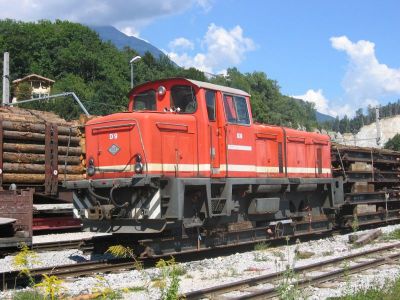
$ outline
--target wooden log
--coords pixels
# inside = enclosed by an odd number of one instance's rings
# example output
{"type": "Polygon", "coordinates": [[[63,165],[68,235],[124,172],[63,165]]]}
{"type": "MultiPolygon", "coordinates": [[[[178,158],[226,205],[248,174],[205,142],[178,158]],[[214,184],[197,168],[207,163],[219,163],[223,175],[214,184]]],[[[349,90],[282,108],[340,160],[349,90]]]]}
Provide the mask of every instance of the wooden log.
{"type": "Polygon", "coordinates": [[[382,233],[381,229],[374,229],[365,234],[360,235],[358,239],[356,240],[355,240],[354,244],[358,246],[362,246],[365,245],[370,242],[382,235],[382,233]]]}
{"type": "Polygon", "coordinates": [[[82,152],[82,153],[86,154],[86,140],[85,138],[81,138],[79,144],[80,148],[81,146],[82,152]]]}
{"type": "MultiPolygon", "coordinates": [[[[7,143],[4,143],[3,146],[3,151],[13,152],[30,153],[44,154],[45,152],[45,145],[31,144],[7,143]]],[[[79,156],[79,158],[82,154],[82,149],[79,147],[70,147],[69,146],[68,152],[69,156],[79,156]]],[[[65,154],[67,153],[67,149],[68,147],[64,146],[59,146],[58,149],[58,153],[61,154],[65,154]]]]}
{"type": "MultiPolygon", "coordinates": [[[[45,173],[45,165],[43,164],[33,164],[13,163],[4,163],[3,166],[3,172],[6,173],[29,173],[38,174],[45,173]]],[[[58,170],[60,174],[64,174],[66,170],[67,175],[68,174],[82,174],[84,173],[84,169],[82,166],[78,165],[58,165],[58,170]]]]}
{"type": "MultiPolygon", "coordinates": [[[[7,120],[3,121],[3,129],[7,130],[16,131],[30,132],[41,133],[45,133],[45,124],[31,123],[27,122],[13,121],[12,121],[7,120]]],[[[70,134],[70,129],[71,131],[71,136],[78,136],[79,134],[78,129],[75,127],[69,127],[64,125],[64,126],[60,125],[62,126],[57,126],[58,134],[61,135],[65,135],[69,136],[70,134]]]]}
{"type": "Polygon", "coordinates": [[[78,119],[79,124],[84,125],[90,120],[91,120],[97,117],[98,116],[87,116],[83,114],[82,113],[79,117],[79,121],[78,119]]]}
{"type": "Polygon", "coordinates": [[[42,117],[38,117],[34,115],[30,114],[15,114],[11,112],[7,113],[0,113],[0,114],[3,118],[4,119],[12,121],[22,121],[36,123],[42,123],[51,122],[55,123],[59,125],[67,125],[65,126],[72,125],[79,125],[72,122],[68,122],[64,119],[51,117],[46,117],[44,114],[42,117]]]}
{"type": "MultiPolygon", "coordinates": [[[[45,161],[45,155],[43,154],[21,153],[17,153],[5,152],[3,154],[3,161],[5,162],[18,163],[44,163],[45,161]]],[[[66,156],[59,155],[58,158],[58,163],[60,164],[64,164],[66,160],[68,164],[73,165],[80,165],[81,161],[79,157],[75,156],[70,156],[66,157],[66,156]]]]}
{"type": "MultiPolygon", "coordinates": [[[[3,176],[3,182],[6,183],[27,184],[43,184],[45,180],[45,174],[20,174],[4,173],[3,176]]],[[[66,180],[80,180],[84,179],[83,175],[75,175],[67,174],[66,176],[66,180]]],[[[60,175],[59,177],[58,175],[58,181],[60,182],[64,181],[64,175],[60,175]]]]}
{"type": "MultiPolygon", "coordinates": [[[[4,138],[9,139],[18,140],[22,140],[27,141],[25,140],[39,141],[44,142],[45,138],[45,134],[40,133],[24,132],[5,130],[4,129],[3,135],[4,133],[4,138]]],[[[58,142],[60,143],[67,144],[70,138],[71,142],[70,143],[71,145],[75,145],[79,144],[81,139],[78,137],[71,137],[63,135],[59,135],[58,138],[58,142]]]]}
{"type": "Polygon", "coordinates": [[[8,107],[5,113],[9,113],[15,115],[20,115],[31,116],[36,118],[39,120],[43,120],[47,121],[51,120],[61,124],[63,124],[67,123],[67,121],[56,114],[52,112],[35,110],[31,109],[27,109],[16,107],[8,107]]]}

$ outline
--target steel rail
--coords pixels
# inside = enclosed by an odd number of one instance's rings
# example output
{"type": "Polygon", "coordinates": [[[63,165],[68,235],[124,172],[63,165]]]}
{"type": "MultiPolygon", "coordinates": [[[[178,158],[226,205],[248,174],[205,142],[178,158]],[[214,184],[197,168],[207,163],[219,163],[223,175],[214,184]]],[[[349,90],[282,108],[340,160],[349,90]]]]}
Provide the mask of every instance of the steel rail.
{"type": "Polygon", "coordinates": [[[82,240],[65,240],[63,241],[56,241],[40,243],[33,243],[31,247],[33,251],[58,251],[68,249],[78,249],[82,243],[82,240]]]}

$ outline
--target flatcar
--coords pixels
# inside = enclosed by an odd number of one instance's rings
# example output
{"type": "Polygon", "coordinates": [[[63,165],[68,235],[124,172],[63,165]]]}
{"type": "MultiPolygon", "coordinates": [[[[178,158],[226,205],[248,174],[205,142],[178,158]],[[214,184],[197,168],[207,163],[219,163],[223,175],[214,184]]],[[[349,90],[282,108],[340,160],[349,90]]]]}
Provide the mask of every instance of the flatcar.
{"type": "Polygon", "coordinates": [[[283,127],[255,123],[252,118],[249,94],[243,90],[182,78],[172,78],[142,84],[132,89],[129,95],[130,100],[127,111],[94,118],[85,124],[86,148],[86,179],[66,182],[66,187],[74,191],[75,215],[81,219],[86,230],[111,233],[136,239],[143,248],[150,249],[152,253],[161,253],[249,243],[265,239],[330,231],[338,222],[338,215],[345,202],[343,176],[332,176],[331,143],[329,136],[318,133],[301,131],[283,127]]]}

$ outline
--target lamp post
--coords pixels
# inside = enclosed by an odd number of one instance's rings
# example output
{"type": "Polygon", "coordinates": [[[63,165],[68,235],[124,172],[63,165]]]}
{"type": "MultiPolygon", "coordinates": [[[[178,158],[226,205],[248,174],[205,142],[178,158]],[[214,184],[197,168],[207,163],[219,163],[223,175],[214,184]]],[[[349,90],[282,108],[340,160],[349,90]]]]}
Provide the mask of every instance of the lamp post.
{"type": "Polygon", "coordinates": [[[130,60],[131,72],[131,88],[133,88],[133,64],[134,62],[139,60],[140,59],[142,58],[140,56],[136,56],[134,57],[130,60]]]}

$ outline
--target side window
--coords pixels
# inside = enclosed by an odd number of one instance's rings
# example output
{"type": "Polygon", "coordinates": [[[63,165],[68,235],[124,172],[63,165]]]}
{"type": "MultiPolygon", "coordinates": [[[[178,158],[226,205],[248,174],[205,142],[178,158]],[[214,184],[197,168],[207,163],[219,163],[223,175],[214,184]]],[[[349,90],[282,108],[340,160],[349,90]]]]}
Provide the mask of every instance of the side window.
{"type": "Polygon", "coordinates": [[[174,107],[178,112],[185,113],[194,113],[197,109],[197,102],[194,89],[190,86],[178,85],[177,86],[173,86],[171,89],[171,107],[174,107]]]}
{"type": "Polygon", "coordinates": [[[216,97],[215,92],[216,91],[206,90],[205,96],[208,116],[209,121],[215,121],[216,117],[215,106],[215,101],[216,97]]]}
{"type": "Polygon", "coordinates": [[[135,96],[134,97],[134,105],[133,109],[134,111],[145,110],[152,110],[152,111],[156,110],[156,94],[154,90],[147,90],[135,96]]]}
{"type": "Polygon", "coordinates": [[[224,107],[227,121],[230,123],[239,124],[250,124],[250,120],[249,115],[248,108],[245,97],[226,95],[224,95],[224,107]]]}

